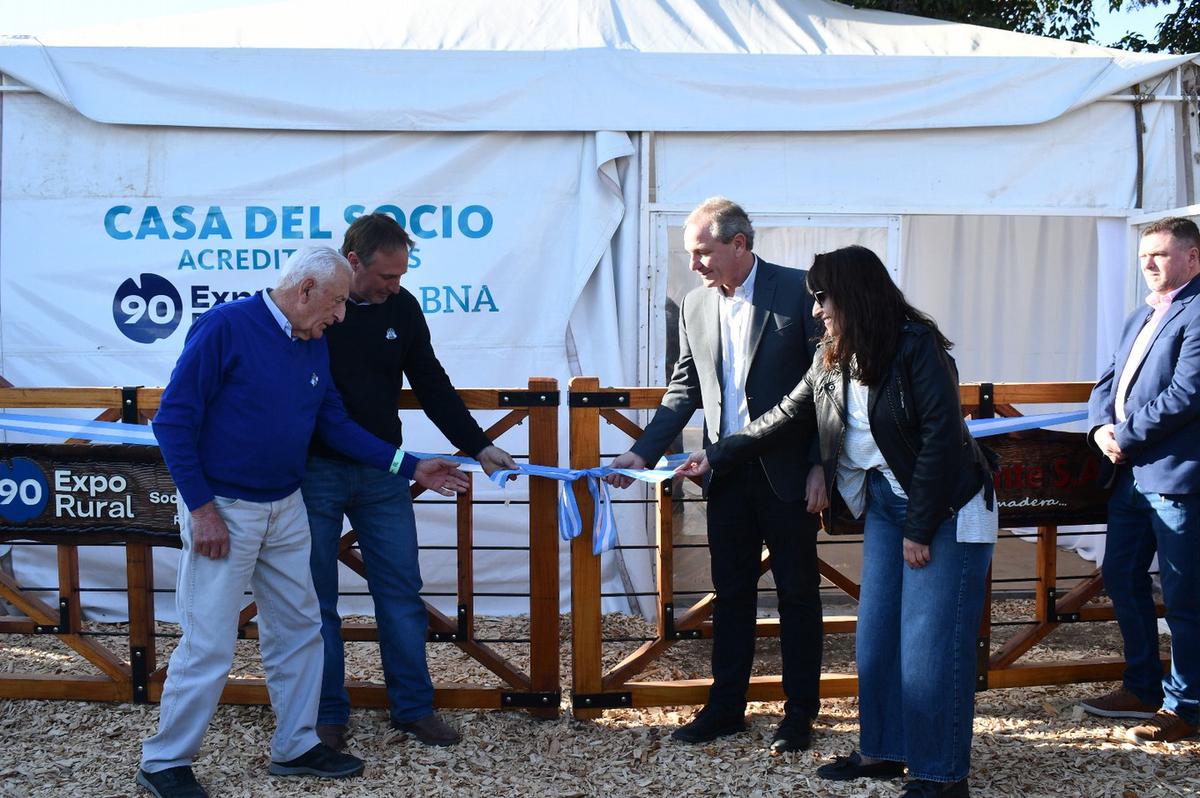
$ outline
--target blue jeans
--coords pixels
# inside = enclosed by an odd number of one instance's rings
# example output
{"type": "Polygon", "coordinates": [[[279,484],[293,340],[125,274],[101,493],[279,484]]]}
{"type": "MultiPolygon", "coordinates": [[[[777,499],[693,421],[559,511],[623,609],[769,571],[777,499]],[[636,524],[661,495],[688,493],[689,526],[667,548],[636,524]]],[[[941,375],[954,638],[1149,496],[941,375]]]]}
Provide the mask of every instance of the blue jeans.
{"type": "Polygon", "coordinates": [[[415,520],[408,481],[366,465],[310,456],[302,486],[312,537],[310,564],[321,611],[324,648],[324,669],[317,724],[346,724],[349,714],[349,698],[345,684],[344,651],[338,610],[338,552],[345,514],[356,532],[367,571],[368,588],[375,605],[382,663],[392,721],[402,723],[420,719],[432,711],[433,690],[426,659],[427,611],[419,594],[422,584],[419,568],[415,520]]]}
{"type": "Polygon", "coordinates": [[[1142,491],[1127,468],[1120,472],[1110,499],[1106,549],[1102,569],[1105,586],[1112,601],[1123,638],[1126,664],[1123,685],[1146,703],[1161,704],[1194,726],[1200,722],[1200,588],[1200,494],[1166,495],[1142,491]],[[1156,616],[1148,567],[1157,551],[1167,620],[1171,633],[1171,672],[1163,679],[1156,616]]]}
{"type": "Polygon", "coordinates": [[[921,568],[911,568],[903,559],[903,532],[908,502],[895,496],[883,475],[876,471],[868,473],[868,502],[864,536],[863,564],[856,639],[860,716],[860,748],[865,756],[907,763],[912,778],[952,783],[968,776],[974,711],[977,636],[985,594],[985,580],[994,545],[957,542],[954,517],[941,524],[930,543],[931,562],[921,568]]]}

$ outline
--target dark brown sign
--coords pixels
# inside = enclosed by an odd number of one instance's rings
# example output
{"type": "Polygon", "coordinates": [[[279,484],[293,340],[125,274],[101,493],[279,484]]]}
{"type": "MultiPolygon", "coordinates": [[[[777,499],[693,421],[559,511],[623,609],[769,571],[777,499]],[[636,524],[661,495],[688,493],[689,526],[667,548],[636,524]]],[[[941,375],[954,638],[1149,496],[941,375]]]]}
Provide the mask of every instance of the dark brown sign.
{"type": "Polygon", "coordinates": [[[1099,484],[1101,455],[1088,447],[1085,434],[1040,430],[1031,430],[980,440],[1000,456],[1000,469],[995,476],[1001,527],[1106,523],[1109,491],[1099,484]]]}
{"type": "MultiPolygon", "coordinates": [[[[1099,484],[1100,455],[1088,447],[1085,434],[1040,430],[1032,430],[984,438],[979,442],[998,453],[1001,468],[994,476],[997,500],[1000,506],[1000,524],[1002,528],[1106,523],[1109,492],[1099,484]]],[[[852,518],[838,495],[835,501],[831,534],[856,534],[862,532],[862,522],[852,518]]]]}
{"type": "Polygon", "coordinates": [[[80,543],[143,540],[179,546],[176,490],[157,447],[130,445],[0,444],[0,540],[22,539],[53,542],[80,543]]]}

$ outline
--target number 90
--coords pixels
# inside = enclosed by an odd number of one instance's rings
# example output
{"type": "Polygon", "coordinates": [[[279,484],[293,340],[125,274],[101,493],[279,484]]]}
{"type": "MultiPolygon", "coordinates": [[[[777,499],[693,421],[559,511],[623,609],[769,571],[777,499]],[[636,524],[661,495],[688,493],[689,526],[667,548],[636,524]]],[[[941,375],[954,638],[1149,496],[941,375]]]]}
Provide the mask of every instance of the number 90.
{"type": "Polygon", "coordinates": [[[29,505],[36,505],[42,500],[42,486],[36,479],[25,479],[19,483],[10,478],[2,478],[0,482],[0,505],[10,505],[14,499],[19,497],[22,504],[29,505]]]}
{"type": "Polygon", "coordinates": [[[127,317],[123,323],[129,325],[137,324],[142,318],[148,314],[151,321],[156,324],[165,324],[171,321],[175,312],[174,304],[171,298],[162,294],[158,294],[152,297],[148,301],[141,296],[134,293],[121,299],[120,309],[127,317]]]}

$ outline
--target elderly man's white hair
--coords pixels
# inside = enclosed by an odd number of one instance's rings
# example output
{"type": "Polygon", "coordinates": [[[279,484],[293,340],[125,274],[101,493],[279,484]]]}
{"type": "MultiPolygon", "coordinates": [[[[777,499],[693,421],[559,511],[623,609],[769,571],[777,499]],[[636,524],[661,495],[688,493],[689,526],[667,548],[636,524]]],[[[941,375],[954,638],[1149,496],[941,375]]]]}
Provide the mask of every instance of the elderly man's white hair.
{"type": "Polygon", "coordinates": [[[318,283],[323,283],[341,271],[348,277],[352,276],[352,268],[348,261],[337,251],[328,247],[308,247],[295,251],[286,261],[283,273],[278,281],[277,288],[284,289],[297,285],[305,279],[311,277],[318,283]]]}

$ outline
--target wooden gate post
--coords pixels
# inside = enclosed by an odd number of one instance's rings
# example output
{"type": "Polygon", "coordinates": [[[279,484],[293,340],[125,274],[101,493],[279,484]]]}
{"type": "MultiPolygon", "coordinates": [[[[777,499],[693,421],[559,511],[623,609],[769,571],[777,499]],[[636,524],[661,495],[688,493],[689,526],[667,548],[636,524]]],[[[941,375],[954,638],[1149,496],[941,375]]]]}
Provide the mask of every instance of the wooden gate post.
{"type": "MultiPolygon", "coordinates": [[[[557,520],[557,481],[542,477],[531,477],[529,481],[529,523],[530,663],[531,690],[536,693],[555,694],[560,693],[559,590],[559,538],[557,520]]],[[[529,409],[529,463],[557,467],[559,454],[558,431],[558,403],[551,406],[534,406],[529,409]]],[[[531,393],[551,395],[558,392],[557,380],[535,376],[527,381],[531,393]]],[[[529,710],[534,716],[548,719],[558,717],[559,705],[529,710]]]]}
{"type": "MultiPolygon", "coordinates": [[[[572,486],[581,516],[582,532],[571,544],[572,666],[572,687],[574,696],[599,694],[602,690],[601,633],[601,581],[600,558],[593,554],[593,535],[594,503],[584,480],[576,480],[572,486]]],[[[569,407],[570,468],[591,468],[599,465],[599,408],[569,407]]],[[[598,377],[573,377],[569,384],[569,392],[596,392],[599,387],[598,377]]],[[[577,719],[593,718],[602,715],[601,710],[584,708],[577,700],[573,713],[577,719]]]]}
{"type": "Polygon", "coordinates": [[[153,550],[151,546],[143,543],[129,543],[126,547],[127,593],[129,624],[129,639],[132,694],[129,699],[136,703],[145,703],[149,701],[149,677],[157,668],[155,633],[153,550]]]}

